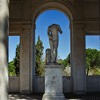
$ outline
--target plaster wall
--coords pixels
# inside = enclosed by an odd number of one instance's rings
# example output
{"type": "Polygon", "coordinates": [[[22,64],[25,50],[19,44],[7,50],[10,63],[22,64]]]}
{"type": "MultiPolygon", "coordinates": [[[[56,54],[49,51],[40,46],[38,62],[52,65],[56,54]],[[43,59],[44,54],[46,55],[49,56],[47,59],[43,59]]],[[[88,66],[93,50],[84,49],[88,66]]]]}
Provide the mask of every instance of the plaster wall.
{"type": "Polygon", "coordinates": [[[84,3],[84,17],[89,19],[90,18],[94,18],[92,19],[97,18],[97,19],[100,18],[100,11],[99,13],[100,6],[99,2],[93,1],[95,2],[90,2],[88,1],[84,3]]]}
{"type": "MultiPolygon", "coordinates": [[[[41,11],[38,11],[39,7],[43,6],[44,5],[45,5],[43,9],[51,9],[50,7],[50,3],[52,3],[52,9],[57,9],[57,8],[54,2],[61,4],[67,7],[71,12],[73,16],[73,20],[71,21],[80,21],[84,23],[85,31],[89,34],[100,34],[99,31],[100,33],[100,4],[99,0],[80,0],[82,1],[78,0],[66,0],[68,1],[64,0],[63,1],[59,0],[57,1],[51,0],[44,0],[40,1],[42,0],[37,1],[33,0],[11,0],[10,7],[10,33],[14,33],[14,31],[18,31],[23,26],[17,27],[19,22],[21,25],[27,21],[30,21],[32,23],[31,21],[34,20],[33,15],[38,12],[42,13],[42,9],[39,10],[41,11]],[[16,27],[18,28],[15,28],[16,27]]],[[[65,9],[62,5],[62,9],[68,10],[66,9],[65,9]]],[[[61,10],[61,8],[58,7],[58,10],[61,10]]],[[[58,6],[60,6],[59,4],[58,6]]]]}

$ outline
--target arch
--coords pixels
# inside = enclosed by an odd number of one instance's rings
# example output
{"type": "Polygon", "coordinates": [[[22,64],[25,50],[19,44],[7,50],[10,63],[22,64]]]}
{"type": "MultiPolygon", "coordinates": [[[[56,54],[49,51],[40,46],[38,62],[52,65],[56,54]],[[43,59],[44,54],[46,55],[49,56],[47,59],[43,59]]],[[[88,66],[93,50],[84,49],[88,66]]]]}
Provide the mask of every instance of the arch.
{"type": "MultiPolygon", "coordinates": [[[[70,45],[71,49],[70,47],[70,52],[72,52],[72,40],[73,36],[72,38],[73,30],[72,24],[74,23],[71,23],[72,21],[78,19],[78,17],[75,10],[71,4],[70,4],[67,0],[65,4],[62,0],[62,2],[58,1],[60,2],[49,1],[47,2],[41,2],[37,4],[33,7],[34,9],[32,11],[32,16],[31,20],[32,18],[33,28],[33,32],[32,36],[33,42],[32,41],[33,46],[32,44],[33,48],[32,46],[33,50],[32,48],[33,52],[32,50],[33,55],[35,55],[35,33],[36,25],[36,21],[39,15],[48,10],[57,10],[65,14],[65,17],[66,15],[69,19],[71,25],[70,30],[70,39],[71,37],[70,45]]],[[[34,87],[34,85],[33,81],[35,80],[34,77],[35,72],[35,67],[31,67],[34,68],[32,71],[33,71],[33,77],[32,75],[33,79],[31,83],[32,87],[34,87]]],[[[33,56],[33,61],[32,65],[35,66],[35,59],[33,56]]],[[[72,66],[73,66],[72,62],[71,65],[72,66]]],[[[72,59],[72,56],[71,57],[72,59]]],[[[72,93],[72,90],[71,91],[72,93]]]]}
{"type": "MultiPolygon", "coordinates": [[[[62,12],[60,13],[64,13],[64,15],[68,18],[70,23],[75,19],[77,18],[76,13],[75,15],[75,11],[71,4],[69,2],[65,3],[57,2],[52,1],[54,2],[49,1],[45,3],[43,1],[39,6],[39,2],[35,8],[33,7],[34,8],[32,12],[32,16],[33,28],[33,39],[34,37],[33,42],[33,48],[35,48],[35,34],[36,25],[36,21],[39,16],[40,15],[44,12],[48,10],[56,10],[62,12]]],[[[70,41],[70,53],[72,51],[71,48],[71,42],[73,41],[70,41]]],[[[33,56],[34,60],[33,63],[34,61],[33,65],[34,67],[35,63],[35,59],[33,56]]],[[[33,55],[35,55],[35,49],[33,51],[33,55]]],[[[71,34],[72,34],[70,30],[70,37],[71,39],[71,34]]]]}
{"type": "Polygon", "coordinates": [[[69,19],[71,22],[73,19],[77,19],[77,17],[75,13],[74,8],[73,9],[72,5],[68,4],[64,4],[57,2],[50,2],[46,3],[42,3],[38,8],[35,8],[35,11],[32,15],[32,19],[35,24],[36,20],[40,14],[46,11],[47,10],[57,10],[65,14],[69,19]]]}

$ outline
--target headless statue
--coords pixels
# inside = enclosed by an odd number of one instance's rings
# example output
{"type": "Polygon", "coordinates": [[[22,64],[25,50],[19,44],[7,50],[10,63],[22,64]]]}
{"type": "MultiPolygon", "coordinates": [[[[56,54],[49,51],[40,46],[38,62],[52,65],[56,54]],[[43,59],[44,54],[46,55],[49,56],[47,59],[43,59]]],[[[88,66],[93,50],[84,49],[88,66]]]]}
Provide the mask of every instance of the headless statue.
{"type": "Polygon", "coordinates": [[[57,58],[58,50],[57,52],[59,40],[58,32],[60,32],[61,35],[62,33],[62,31],[59,25],[55,24],[52,24],[52,25],[48,27],[48,33],[49,41],[51,52],[51,63],[57,63],[57,58]]]}

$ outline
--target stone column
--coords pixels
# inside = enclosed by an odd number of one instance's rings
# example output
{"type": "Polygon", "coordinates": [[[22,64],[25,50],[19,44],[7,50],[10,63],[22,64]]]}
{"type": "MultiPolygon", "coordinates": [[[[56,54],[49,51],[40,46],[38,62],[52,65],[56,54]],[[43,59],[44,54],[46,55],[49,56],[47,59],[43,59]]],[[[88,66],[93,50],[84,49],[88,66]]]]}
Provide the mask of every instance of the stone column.
{"type": "Polygon", "coordinates": [[[73,22],[72,26],[73,25],[72,27],[71,25],[71,62],[72,74],[72,78],[74,93],[85,93],[86,89],[86,75],[85,60],[85,35],[84,28],[84,24],[80,22],[73,22]]]}
{"type": "Polygon", "coordinates": [[[62,74],[63,76],[62,70],[62,66],[60,65],[46,65],[45,72],[45,94],[43,96],[42,100],[65,100],[65,98],[63,94],[63,85],[62,74]]]}
{"type": "Polygon", "coordinates": [[[35,24],[33,24],[33,26],[31,28],[30,41],[30,80],[31,92],[33,92],[34,85],[35,77],[35,24]]]}
{"type": "Polygon", "coordinates": [[[30,94],[30,51],[29,53],[30,49],[29,51],[30,48],[30,44],[31,46],[30,41],[30,34],[31,30],[29,26],[24,26],[20,37],[20,93],[23,94],[30,94]]]}
{"type": "Polygon", "coordinates": [[[7,88],[8,86],[8,70],[7,65],[8,67],[7,62],[7,44],[6,46],[7,42],[8,30],[8,24],[9,14],[9,10],[8,6],[9,0],[0,0],[0,100],[8,100],[7,88]]]}

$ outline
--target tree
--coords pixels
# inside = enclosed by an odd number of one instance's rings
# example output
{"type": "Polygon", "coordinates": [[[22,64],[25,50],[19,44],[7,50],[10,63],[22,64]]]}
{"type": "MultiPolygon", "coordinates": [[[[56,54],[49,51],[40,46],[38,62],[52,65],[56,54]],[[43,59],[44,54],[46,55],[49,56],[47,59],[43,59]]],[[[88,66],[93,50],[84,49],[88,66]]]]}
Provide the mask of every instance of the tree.
{"type": "Polygon", "coordinates": [[[12,61],[8,63],[8,68],[9,76],[15,76],[16,75],[14,63],[14,60],[12,60],[12,61]]]}
{"type": "Polygon", "coordinates": [[[18,44],[16,48],[16,52],[15,57],[12,61],[8,63],[9,76],[16,76],[17,75],[18,77],[19,73],[19,71],[20,67],[19,69],[20,63],[20,44],[18,44]]]}
{"type": "Polygon", "coordinates": [[[86,61],[87,75],[88,75],[90,69],[92,69],[98,67],[100,68],[100,51],[99,51],[95,49],[88,48],[87,50],[86,48],[86,61]]]}
{"type": "Polygon", "coordinates": [[[70,65],[70,53],[69,53],[66,59],[67,63],[67,65],[70,65]]]}
{"type": "MultiPolygon", "coordinates": [[[[100,74],[100,68],[99,70],[100,66],[100,50],[93,49],[89,48],[90,49],[86,49],[86,71],[88,72],[86,72],[88,76],[90,70],[92,70],[92,73],[96,75],[99,74],[100,74]],[[97,70],[98,70],[98,71],[97,72],[97,70]]],[[[70,52],[66,59],[62,60],[63,59],[58,60],[59,64],[63,65],[65,69],[67,67],[65,66],[70,66],[70,52]]]]}
{"type": "Polygon", "coordinates": [[[59,59],[58,62],[60,64],[64,66],[64,68],[68,66],[69,64],[70,66],[70,52],[67,57],[67,59],[66,57],[63,61],[63,59],[59,59]]]}
{"type": "Polygon", "coordinates": [[[63,75],[66,76],[70,76],[71,74],[70,68],[71,70],[70,65],[70,54],[68,54],[67,58],[63,60],[64,59],[59,59],[58,62],[60,65],[63,65],[63,75]]]}
{"type": "Polygon", "coordinates": [[[16,48],[16,54],[14,59],[14,63],[16,75],[20,75],[19,74],[20,67],[19,69],[20,65],[20,44],[18,44],[16,48]]]}
{"type": "Polygon", "coordinates": [[[38,36],[38,40],[36,44],[36,49],[35,53],[36,57],[36,63],[35,61],[36,65],[35,70],[36,75],[41,76],[43,75],[43,70],[44,70],[43,66],[42,57],[43,53],[43,49],[44,49],[42,41],[40,40],[40,36],[38,36]]]}

